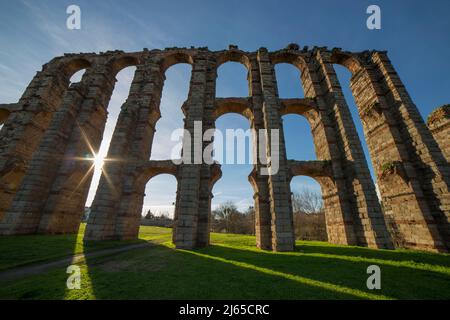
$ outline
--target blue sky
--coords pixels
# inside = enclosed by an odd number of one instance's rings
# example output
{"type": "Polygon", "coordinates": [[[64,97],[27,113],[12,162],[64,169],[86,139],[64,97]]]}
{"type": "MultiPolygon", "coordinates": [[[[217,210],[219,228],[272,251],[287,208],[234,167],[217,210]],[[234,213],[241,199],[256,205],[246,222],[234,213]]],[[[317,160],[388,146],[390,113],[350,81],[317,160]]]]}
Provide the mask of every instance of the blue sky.
{"type": "MultiPolygon", "coordinates": [[[[0,103],[16,102],[36,72],[53,57],[68,52],[95,52],[118,49],[127,51],[178,46],[207,46],[212,50],[222,50],[235,43],[244,50],[253,51],[263,46],[272,51],[282,48],[294,41],[300,45],[338,47],[348,50],[385,49],[424,118],[435,108],[450,101],[450,62],[448,58],[450,50],[450,2],[446,0],[438,1],[352,1],[348,0],[338,1],[198,1],[120,1],[80,0],[62,1],[0,0],[0,103]],[[82,13],[82,30],[68,30],[66,26],[66,7],[71,4],[79,5],[82,13]],[[366,26],[366,9],[371,3],[381,6],[382,30],[368,30],[366,26]]],[[[152,159],[161,159],[169,157],[171,144],[166,141],[172,130],[182,126],[181,104],[186,99],[190,72],[190,65],[178,65],[169,69],[161,107],[162,118],[158,124],[152,159]]],[[[225,165],[223,178],[214,187],[214,206],[230,199],[243,208],[252,204],[252,189],[246,178],[251,170],[251,165],[225,165]]],[[[284,120],[288,157],[293,159],[310,160],[315,158],[313,145],[307,122],[298,116],[286,116],[284,120]]],[[[160,176],[151,180],[146,191],[145,205],[157,211],[171,211],[171,204],[175,200],[176,180],[168,176],[160,176]]],[[[246,71],[242,65],[227,63],[219,69],[217,96],[247,96],[246,71]]],[[[134,68],[127,68],[118,75],[118,83],[109,106],[110,114],[101,153],[105,153],[120,106],[126,97],[134,68]]],[[[276,67],[280,97],[301,97],[302,93],[298,71],[291,66],[281,65],[276,67]]],[[[361,126],[352,97],[348,89],[349,73],[338,67],[338,73],[361,137],[361,126]]],[[[225,115],[216,122],[218,128],[248,128],[248,121],[237,115],[225,115]]],[[[295,178],[291,188],[296,191],[305,186],[318,189],[317,183],[308,178],[295,178]]],[[[99,175],[97,171],[92,190],[99,175]]],[[[93,199],[92,191],[88,203],[93,199]]]]}

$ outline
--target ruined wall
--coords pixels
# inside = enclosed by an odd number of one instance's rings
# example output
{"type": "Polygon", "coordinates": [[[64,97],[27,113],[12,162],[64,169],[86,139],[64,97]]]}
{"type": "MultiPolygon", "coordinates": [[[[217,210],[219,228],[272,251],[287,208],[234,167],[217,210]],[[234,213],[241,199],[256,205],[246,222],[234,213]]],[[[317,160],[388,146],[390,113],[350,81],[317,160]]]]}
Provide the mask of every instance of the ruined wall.
{"type": "MultiPolygon", "coordinates": [[[[229,50],[211,51],[206,48],[171,48],[131,53],[113,51],[97,54],[78,54],[55,58],[37,74],[17,104],[0,106],[0,123],[4,123],[0,133],[0,234],[74,233],[80,224],[92,175],[92,163],[86,160],[86,154],[94,155],[100,147],[116,75],[121,69],[132,65],[137,67],[128,98],[122,107],[113,135],[101,179],[91,210],[85,236],[86,240],[135,239],[138,234],[146,182],[156,175],[166,173],[174,175],[178,183],[175,211],[173,241],[178,248],[189,249],[209,245],[212,188],[221,175],[220,164],[200,162],[188,150],[204,150],[209,143],[185,139],[183,147],[183,161],[150,161],[155,126],[160,117],[160,102],[166,70],[178,62],[192,65],[189,95],[182,107],[185,117],[185,129],[194,137],[196,122],[202,122],[202,133],[214,128],[216,119],[222,114],[233,112],[245,115],[253,130],[279,130],[278,170],[276,174],[263,174],[273,169],[274,163],[259,160],[258,136],[254,133],[253,159],[257,160],[248,178],[254,190],[256,238],[258,248],[277,251],[292,251],[295,244],[290,182],[295,175],[307,175],[317,180],[322,189],[328,240],[333,243],[385,248],[393,247],[388,229],[401,236],[401,246],[436,251],[446,251],[450,248],[449,138],[448,105],[435,112],[426,126],[384,52],[372,51],[353,53],[336,49],[300,47],[293,43],[284,49],[272,52],[262,48],[255,52],[245,52],[230,44],[229,50]],[[287,159],[281,117],[286,114],[299,114],[309,121],[318,161],[294,161],[287,159]],[[358,108],[382,197],[380,205],[352,117],[332,64],[341,64],[352,72],[351,86],[358,108]],[[248,70],[249,94],[247,98],[216,98],[217,68],[229,61],[241,62],[248,70]],[[279,99],[274,68],[277,63],[290,63],[300,70],[305,99],[279,99]],[[83,68],[87,69],[80,83],[69,86],[70,75],[83,68]]],[[[266,156],[271,156],[271,135],[267,133],[265,141],[266,156]]]]}
{"type": "Polygon", "coordinates": [[[429,116],[427,120],[427,124],[434,138],[438,144],[443,155],[450,164],[450,105],[444,105],[434,110],[429,116]]]}

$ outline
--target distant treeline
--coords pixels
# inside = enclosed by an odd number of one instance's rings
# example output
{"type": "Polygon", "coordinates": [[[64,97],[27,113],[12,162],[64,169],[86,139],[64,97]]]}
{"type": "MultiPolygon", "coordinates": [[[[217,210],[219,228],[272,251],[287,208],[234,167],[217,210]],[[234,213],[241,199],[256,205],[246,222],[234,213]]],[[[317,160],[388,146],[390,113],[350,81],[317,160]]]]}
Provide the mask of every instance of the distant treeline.
{"type": "MultiPolygon", "coordinates": [[[[302,240],[313,240],[326,241],[327,237],[322,199],[320,193],[309,189],[305,189],[293,195],[292,200],[294,215],[294,226],[296,238],[302,240]]],[[[249,207],[246,211],[241,212],[233,202],[225,202],[212,211],[211,228],[211,232],[224,233],[229,233],[255,235],[255,211],[253,207],[249,207]]],[[[155,215],[149,210],[141,221],[141,225],[168,227],[172,227],[173,221],[167,212],[160,215],[155,215]]]]}

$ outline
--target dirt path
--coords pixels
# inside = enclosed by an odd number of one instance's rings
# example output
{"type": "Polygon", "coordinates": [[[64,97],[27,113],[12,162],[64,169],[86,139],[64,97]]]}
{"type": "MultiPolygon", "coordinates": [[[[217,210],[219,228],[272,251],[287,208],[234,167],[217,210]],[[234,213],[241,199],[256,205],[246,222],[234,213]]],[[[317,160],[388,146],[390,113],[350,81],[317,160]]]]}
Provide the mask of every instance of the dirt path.
{"type": "Polygon", "coordinates": [[[54,268],[67,266],[78,263],[84,261],[88,257],[97,257],[109,255],[114,255],[123,252],[148,246],[154,246],[156,243],[150,242],[143,243],[119,247],[120,248],[114,248],[101,250],[84,254],[85,253],[70,256],[54,261],[37,263],[35,264],[15,268],[1,272],[0,273],[0,283],[7,281],[15,280],[26,276],[40,274],[54,268]]]}

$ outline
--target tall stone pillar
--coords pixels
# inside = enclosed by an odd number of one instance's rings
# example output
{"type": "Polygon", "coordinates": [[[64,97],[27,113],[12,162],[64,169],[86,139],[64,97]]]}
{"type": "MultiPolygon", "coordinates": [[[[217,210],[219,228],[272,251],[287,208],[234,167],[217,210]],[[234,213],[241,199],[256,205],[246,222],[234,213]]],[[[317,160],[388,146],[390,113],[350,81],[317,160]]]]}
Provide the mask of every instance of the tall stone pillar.
{"type": "Polygon", "coordinates": [[[9,208],[25,174],[34,151],[37,149],[43,135],[49,124],[52,117],[52,113],[56,111],[60,105],[64,94],[69,85],[69,75],[64,73],[56,59],[43,67],[42,71],[38,72],[29,85],[14,109],[9,115],[3,125],[0,135],[0,221],[4,218],[6,210],[9,208]]]}
{"type": "Polygon", "coordinates": [[[197,246],[198,225],[200,201],[201,177],[202,164],[197,164],[202,162],[203,150],[202,138],[203,134],[202,124],[205,105],[210,94],[207,82],[212,80],[208,77],[208,70],[211,66],[206,52],[199,52],[194,61],[188,99],[185,105],[186,116],[184,129],[189,132],[189,136],[183,136],[183,163],[179,166],[178,176],[177,201],[175,209],[174,234],[173,239],[177,248],[184,249],[191,249],[197,246]],[[196,159],[195,155],[201,158],[196,159]]]}
{"type": "Polygon", "coordinates": [[[427,120],[427,125],[432,134],[434,138],[438,144],[443,155],[446,159],[449,164],[450,162],[450,108],[450,104],[447,104],[436,109],[430,114],[427,120]]]}
{"type": "Polygon", "coordinates": [[[385,223],[381,208],[358,135],[350,111],[343,95],[341,87],[330,59],[331,53],[318,50],[309,65],[314,64],[319,68],[308,70],[309,74],[316,71],[318,79],[324,79],[313,84],[316,89],[316,100],[319,105],[326,105],[326,113],[331,119],[334,124],[335,139],[338,146],[347,189],[349,203],[353,216],[352,220],[357,244],[377,248],[392,248],[390,236],[385,223]]]}
{"type": "Polygon", "coordinates": [[[137,238],[138,234],[146,181],[136,184],[138,176],[136,172],[138,167],[149,160],[157,120],[160,118],[160,103],[165,76],[161,70],[160,64],[150,60],[137,67],[127,101],[123,105],[113,135],[108,152],[107,159],[103,167],[100,183],[94,200],[91,207],[91,211],[85,235],[85,240],[132,239],[137,238]]]}
{"type": "Polygon", "coordinates": [[[266,49],[261,47],[258,52],[258,60],[263,102],[264,126],[267,131],[266,138],[268,156],[272,156],[269,166],[269,170],[271,173],[268,177],[268,182],[270,198],[270,206],[272,221],[272,250],[277,251],[292,251],[295,245],[295,241],[293,223],[293,217],[289,176],[287,165],[283,131],[280,112],[280,106],[273,67],[266,49]],[[278,130],[279,136],[279,150],[272,149],[271,144],[276,141],[271,141],[272,130],[278,130]],[[277,172],[273,172],[274,166],[274,157],[278,156],[278,161],[279,167],[277,172]]]}
{"type": "Polygon", "coordinates": [[[268,190],[268,181],[267,176],[261,175],[256,165],[255,167],[249,176],[249,180],[253,187],[254,193],[255,226],[256,245],[259,249],[268,250],[272,250],[272,233],[271,229],[272,221],[270,211],[270,202],[268,190]]]}
{"type": "Polygon", "coordinates": [[[379,74],[383,75],[382,81],[384,86],[388,90],[385,96],[388,104],[393,113],[395,119],[399,125],[399,130],[405,144],[407,151],[412,163],[416,170],[418,179],[427,203],[447,249],[450,250],[450,167],[442,152],[433,137],[432,133],[428,128],[387,56],[386,52],[374,52],[372,56],[372,60],[376,67],[379,74]]]}
{"type": "MultiPolygon", "coordinates": [[[[95,153],[99,146],[102,133],[96,130],[83,131],[90,124],[102,128],[104,121],[96,121],[96,112],[101,114],[108,102],[114,86],[114,77],[109,75],[103,66],[96,66],[87,70],[80,83],[72,85],[67,92],[60,107],[55,113],[48,128],[43,137],[40,144],[31,161],[25,176],[10,208],[7,212],[5,219],[0,225],[0,233],[5,234],[28,234],[37,232],[54,233],[76,232],[83,212],[79,212],[77,217],[73,216],[52,220],[50,216],[44,214],[44,210],[54,190],[55,183],[65,179],[61,175],[82,160],[84,156],[92,157],[91,147],[95,153]],[[99,136],[88,136],[96,131],[99,136]],[[89,123],[90,115],[95,123],[89,123]],[[69,218],[65,222],[64,218],[69,218]]],[[[79,175],[72,179],[74,183],[82,181],[83,177],[79,175]]]]}
{"type": "MultiPolygon", "coordinates": [[[[198,215],[197,228],[197,234],[196,247],[206,247],[210,242],[211,216],[211,204],[213,196],[212,191],[214,184],[221,176],[220,165],[216,164],[204,164],[201,165],[200,178],[198,215]]],[[[212,55],[206,58],[206,76],[205,90],[202,129],[203,133],[215,127],[215,121],[214,117],[216,85],[217,72],[215,58],[214,60],[212,55]]],[[[202,143],[202,156],[205,149],[211,142],[206,141],[202,143]]]]}
{"type": "Polygon", "coordinates": [[[211,215],[211,204],[213,197],[212,189],[215,183],[221,176],[220,164],[214,164],[212,165],[203,165],[201,169],[201,176],[199,198],[198,220],[197,225],[197,234],[196,247],[204,247],[210,245],[211,215]]]}
{"type": "Polygon", "coordinates": [[[250,94],[252,103],[253,117],[251,124],[251,128],[253,130],[253,155],[254,167],[249,176],[249,180],[252,185],[254,192],[255,228],[256,244],[259,249],[268,250],[272,250],[272,218],[270,206],[269,181],[269,176],[261,174],[261,170],[267,170],[267,164],[261,162],[259,154],[265,154],[267,150],[260,150],[259,137],[259,130],[264,130],[265,126],[263,108],[263,99],[259,66],[258,60],[256,55],[252,55],[251,60],[251,68],[249,72],[250,88],[250,94]]]}
{"type": "MultiPolygon", "coordinates": [[[[379,58],[377,54],[373,58],[361,56],[362,66],[355,71],[351,79],[351,86],[363,124],[366,139],[375,171],[378,177],[378,185],[383,201],[384,212],[388,223],[400,237],[393,239],[398,245],[410,248],[437,251],[446,250],[431,209],[424,193],[419,176],[424,173],[414,166],[414,157],[408,148],[406,138],[403,131],[405,122],[401,121],[399,115],[407,110],[405,103],[395,104],[389,89],[384,82],[383,76],[391,77],[391,69],[384,76],[377,65],[379,58]]],[[[416,116],[409,124],[416,127],[418,120],[416,116]]],[[[398,78],[392,82],[398,84],[398,78]]],[[[402,94],[402,99],[407,98],[402,94]]]]}

